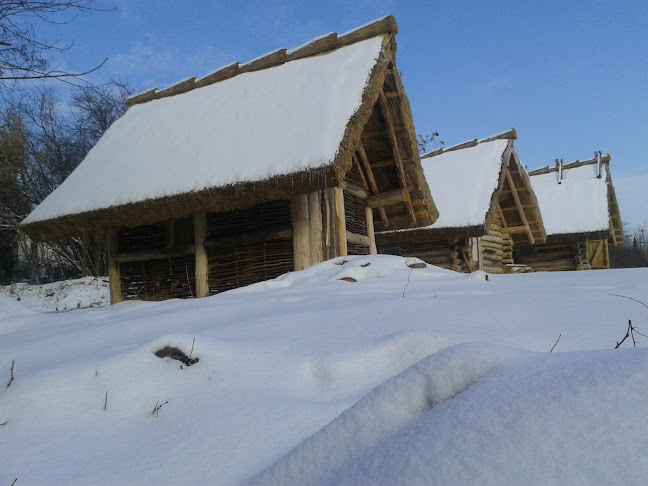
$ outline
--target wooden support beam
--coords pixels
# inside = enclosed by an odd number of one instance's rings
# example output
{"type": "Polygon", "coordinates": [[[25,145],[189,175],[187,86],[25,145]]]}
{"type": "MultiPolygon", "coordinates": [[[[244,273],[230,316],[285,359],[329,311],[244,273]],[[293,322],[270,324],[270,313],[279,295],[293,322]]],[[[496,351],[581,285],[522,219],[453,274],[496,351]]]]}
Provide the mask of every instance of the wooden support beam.
{"type": "Polygon", "coordinates": [[[308,195],[304,194],[291,198],[291,216],[293,231],[293,246],[294,268],[296,271],[306,269],[311,265],[310,256],[310,235],[309,218],[308,195]]]}
{"type": "Polygon", "coordinates": [[[321,202],[321,191],[316,191],[308,194],[309,224],[310,252],[310,260],[311,266],[322,261],[323,261],[322,250],[322,225],[321,202]]]}
{"type": "Polygon", "coordinates": [[[367,207],[374,208],[378,208],[386,206],[390,206],[402,203],[409,202],[409,193],[404,189],[396,189],[391,191],[378,194],[367,198],[366,203],[367,207]]]}
{"type": "Polygon", "coordinates": [[[364,170],[361,165],[355,153],[352,156],[353,163],[355,164],[357,169],[360,174],[362,180],[363,186],[364,189],[368,191],[370,188],[367,177],[364,170]]]}
{"type": "Polygon", "coordinates": [[[209,295],[208,272],[208,259],[206,250],[204,244],[207,233],[207,218],[206,213],[194,215],[194,234],[195,256],[195,275],[196,297],[201,298],[209,295]]]}
{"type": "Polygon", "coordinates": [[[502,227],[504,228],[508,226],[508,224],[505,217],[504,218],[503,210],[498,202],[497,204],[496,202],[497,208],[497,210],[500,217],[502,227]]]}
{"type": "MultiPolygon", "coordinates": [[[[381,129],[365,130],[362,134],[362,138],[369,139],[381,136],[388,136],[385,129],[381,129]]],[[[401,133],[407,131],[407,127],[403,125],[396,125],[392,127],[395,133],[401,133]]]]}
{"type": "Polygon", "coordinates": [[[119,253],[116,257],[116,261],[120,263],[126,263],[138,261],[168,259],[173,257],[195,255],[195,244],[186,244],[171,248],[153,249],[142,250],[119,253]]]}
{"type": "Polygon", "coordinates": [[[502,228],[501,233],[504,234],[516,234],[527,233],[528,227],[527,229],[527,226],[520,225],[522,226],[515,226],[502,228]]]}
{"type": "Polygon", "coordinates": [[[505,172],[506,179],[508,183],[513,197],[516,205],[518,208],[518,213],[523,224],[526,228],[527,235],[528,239],[530,245],[534,245],[535,241],[533,234],[529,226],[524,209],[522,209],[522,205],[513,180],[509,171],[508,168],[504,168],[505,172]]]}
{"type": "Polygon", "coordinates": [[[370,197],[370,193],[361,187],[348,181],[343,180],[341,184],[341,188],[342,188],[344,192],[348,193],[360,199],[364,200],[370,197]]]}
{"type": "Polygon", "coordinates": [[[373,212],[372,208],[366,207],[366,216],[367,234],[370,239],[369,254],[377,254],[377,248],[375,239],[374,222],[373,212]]]}
{"type": "Polygon", "coordinates": [[[359,234],[351,232],[346,232],[347,243],[355,244],[363,246],[370,248],[371,244],[371,240],[369,236],[359,234]]]}
{"type": "Polygon", "coordinates": [[[107,231],[107,246],[108,268],[109,280],[110,304],[115,304],[124,301],[121,285],[121,277],[120,266],[117,257],[119,250],[119,229],[111,229],[107,231]]]}
{"type": "MultiPolygon", "coordinates": [[[[359,143],[357,149],[362,165],[365,170],[371,191],[375,195],[379,193],[379,189],[376,181],[365,150],[363,144],[359,143]]],[[[385,226],[385,230],[389,228],[389,222],[385,210],[381,207],[379,210],[379,215],[383,224],[385,226]]]]}
{"type": "MultiPolygon", "coordinates": [[[[386,124],[388,139],[392,150],[392,154],[396,165],[398,178],[400,183],[403,188],[407,188],[408,185],[399,148],[390,107],[383,91],[381,91],[379,95],[379,104],[386,124]]],[[[417,219],[408,192],[408,196],[406,201],[412,224],[416,224],[417,219]]]]}
{"type": "MultiPolygon", "coordinates": [[[[390,160],[387,160],[376,162],[371,163],[371,167],[374,169],[382,168],[387,167],[391,167],[396,165],[394,160],[392,159],[388,159],[390,160]]],[[[413,157],[404,157],[401,159],[403,163],[410,163],[414,161],[413,157]]]]}
{"type": "Polygon", "coordinates": [[[338,237],[340,242],[339,249],[339,256],[344,256],[348,255],[347,242],[346,220],[345,213],[345,208],[343,195],[343,191],[341,187],[336,187],[329,190],[334,191],[336,207],[337,227],[338,237]]]}

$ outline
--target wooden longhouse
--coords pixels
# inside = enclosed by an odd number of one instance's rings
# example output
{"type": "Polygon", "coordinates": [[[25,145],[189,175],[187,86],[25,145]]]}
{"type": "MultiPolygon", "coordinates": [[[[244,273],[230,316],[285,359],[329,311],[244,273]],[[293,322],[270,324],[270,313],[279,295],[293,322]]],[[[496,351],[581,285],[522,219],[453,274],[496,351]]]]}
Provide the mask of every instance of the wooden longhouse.
{"type": "Polygon", "coordinates": [[[581,270],[610,268],[609,246],[621,246],[626,244],[618,205],[610,171],[610,155],[597,152],[592,159],[563,164],[562,160],[556,160],[554,167],[546,167],[529,172],[531,182],[537,196],[547,232],[546,244],[518,250],[516,260],[538,271],[581,270]]]}
{"type": "Polygon", "coordinates": [[[528,247],[545,241],[546,236],[537,201],[525,169],[521,164],[512,142],[517,138],[516,130],[512,130],[481,140],[474,140],[451,147],[439,149],[422,155],[422,166],[440,215],[435,223],[422,228],[382,232],[377,233],[376,238],[379,252],[418,257],[433,265],[464,272],[470,272],[479,269],[491,273],[505,273],[513,270],[515,262],[513,255],[514,247],[528,247]]]}
{"type": "Polygon", "coordinates": [[[395,64],[397,23],[390,15],[342,35],[331,33],[291,50],[279,49],[245,64],[233,63],[199,79],[189,78],[163,90],[154,89],[128,99],[129,110],[104,135],[77,169],[23,223],[23,230],[35,240],[52,240],[104,231],[108,239],[111,300],[201,297],[260,281],[337,256],[376,253],[374,230],[398,229],[431,224],[439,217],[420,164],[410,106],[395,64]]]}

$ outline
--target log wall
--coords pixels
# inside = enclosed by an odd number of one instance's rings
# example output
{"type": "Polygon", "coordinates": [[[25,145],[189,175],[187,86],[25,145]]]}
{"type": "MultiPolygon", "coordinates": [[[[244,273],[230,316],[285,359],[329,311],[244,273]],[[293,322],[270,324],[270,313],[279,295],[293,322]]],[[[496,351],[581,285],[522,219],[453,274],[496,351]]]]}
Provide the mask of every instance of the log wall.
{"type": "MultiPolygon", "coordinates": [[[[480,237],[481,255],[481,269],[488,273],[493,273],[497,274],[504,273],[504,239],[502,233],[502,222],[498,211],[493,211],[491,222],[488,228],[486,235],[480,237]]],[[[507,249],[509,244],[507,240],[507,249]]]]}
{"type": "Polygon", "coordinates": [[[380,249],[380,253],[395,254],[406,257],[416,257],[432,265],[447,269],[465,273],[470,273],[474,268],[472,261],[473,257],[473,253],[469,240],[455,240],[451,242],[417,243],[404,243],[394,247],[385,247],[380,249]]]}
{"type": "Polygon", "coordinates": [[[530,267],[535,271],[559,271],[582,270],[590,270],[592,267],[588,259],[587,244],[585,241],[571,244],[549,245],[542,245],[526,248],[520,248],[516,250],[516,263],[526,265],[530,267]]]}

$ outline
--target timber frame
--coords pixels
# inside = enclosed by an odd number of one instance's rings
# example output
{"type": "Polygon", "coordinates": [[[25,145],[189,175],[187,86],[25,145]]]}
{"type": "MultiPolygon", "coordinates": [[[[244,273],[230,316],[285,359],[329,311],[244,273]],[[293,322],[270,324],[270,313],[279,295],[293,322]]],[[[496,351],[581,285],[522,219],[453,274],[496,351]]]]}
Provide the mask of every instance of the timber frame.
{"type": "MultiPolygon", "coordinates": [[[[431,264],[463,272],[471,272],[478,269],[493,273],[502,273],[512,271],[515,263],[513,253],[513,246],[527,247],[546,242],[546,234],[535,195],[525,169],[522,165],[513,146],[513,142],[517,137],[517,132],[513,129],[494,136],[479,140],[475,139],[452,147],[439,149],[423,155],[423,163],[429,164],[428,160],[445,153],[459,151],[496,140],[508,140],[508,144],[502,154],[497,186],[493,192],[482,225],[471,226],[437,227],[433,225],[413,230],[382,232],[377,234],[377,243],[380,252],[419,257],[431,264]]],[[[458,187],[453,206],[460,205],[464,187],[458,187]]],[[[448,184],[460,183],[462,174],[456,174],[458,182],[448,180],[448,184]]]]}

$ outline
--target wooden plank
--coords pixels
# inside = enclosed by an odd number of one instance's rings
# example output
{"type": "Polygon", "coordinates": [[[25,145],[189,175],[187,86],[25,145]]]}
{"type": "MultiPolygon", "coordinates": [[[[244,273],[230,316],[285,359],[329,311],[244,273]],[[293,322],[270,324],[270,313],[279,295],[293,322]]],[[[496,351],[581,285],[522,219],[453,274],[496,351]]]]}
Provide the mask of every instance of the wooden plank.
{"type": "MultiPolygon", "coordinates": [[[[362,165],[365,170],[371,191],[375,195],[379,193],[379,189],[376,182],[373,172],[367,157],[366,152],[362,143],[359,143],[357,149],[362,165]]],[[[379,210],[379,216],[385,227],[385,229],[389,229],[389,222],[385,210],[381,207],[379,210]]]]}
{"type": "Polygon", "coordinates": [[[374,224],[373,209],[368,207],[366,209],[366,220],[368,237],[370,238],[369,254],[377,254],[377,250],[375,238],[374,224]]]}
{"type": "Polygon", "coordinates": [[[505,168],[505,173],[506,179],[508,183],[513,197],[521,220],[523,224],[526,228],[527,238],[530,245],[534,245],[535,241],[532,231],[530,229],[529,224],[527,220],[525,212],[522,208],[522,205],[517,192],[514,181],[513,182],[509,169],[505,168]]]}
{"type": "Polygon", "coordinates": [[[381,193],[370,197],[366,199],[366,203],[367,207],[374,208],[378,208],[386,206],[390,206],[402,203],[407,202],[409,193],[404,189],[397,189],[390,191],[381,193]]]}
{"type": "Polygon", "coordinates": [[[321,191],[315,191],[308,194],[309,222],[310,254],[310,261],[311,265],[318,263],[323,261],[322,250],[322,225],[321,202],[321,191]]]}
{"type": "Polygon", "coordinates": [[[121,277],[120,266],[117,257],[119,250],[119,229],[111,229],[107,231],[107,247],[108,269],[109,280],[110,304],[115,304],[124,301],[121,285],[121,277]]]}
{"type": "Polygon", "coordinates": [[[194,215],[194,234],[195,256],[195,274],[196,298],[205,297],[209,295],[208,270],[208,259],[206,250],[204,244],[207,233],[207,217],[205,213],[194,215]]]}
{"type": "Polygon", "coordinates": [[[189,244],[172,247],[174,248],[151,249],[119,253],[116,257],[116,261],[120,263],[126,263],[140,261],[166,259],[174,257],[193,255],[195,254],[195,244],[189,244]]]}
{"type": "MultiPolygon", "coordinates": [[[[381,91],[379,95],[379,104],[386,124],[388,139],[392,150],[392,154],[396,165],[398,178],[401,185],[404,189],[408,187],[407,181],[395,131],[393,119],[389,105],[383,91],[381,91]]],[[[407,194],[406,203],[412,224],[416,224],[417,220],[408,192],[407,194]]]]}
{"type": "Polygon", "coordinates": [[[294,270],[302,270],[307,268],[311,265],[310,258],[310,234],[309,219],[308,196],[305,194],[291,198],[291,218],[293,230],[293,246],[294,270]]]}

